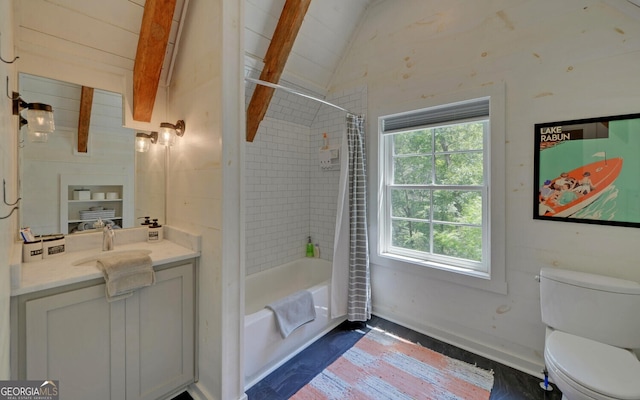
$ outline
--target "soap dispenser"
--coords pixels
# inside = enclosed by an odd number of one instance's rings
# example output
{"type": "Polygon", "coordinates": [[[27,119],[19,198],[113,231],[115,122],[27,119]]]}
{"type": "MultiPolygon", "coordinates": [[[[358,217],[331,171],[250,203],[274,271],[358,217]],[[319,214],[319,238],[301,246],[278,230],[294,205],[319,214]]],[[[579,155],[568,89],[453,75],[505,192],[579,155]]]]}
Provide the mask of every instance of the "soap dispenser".
{"type": "Polygon", "coordinates": [[[153,222],[149,225],[148,226],[148,242],[153,243],[158,242],[163,240],[163,232],[162,225],[159,225],[157,219],[153,219],[153,222]]]}
{"type": "Polygon", "coordinates": [[[308,242],[306,246],[306,257],[309,257],[313,258],[314,256],[314,246],[311,240],[311,239],[310,235],[308,238],[308,242]]]}

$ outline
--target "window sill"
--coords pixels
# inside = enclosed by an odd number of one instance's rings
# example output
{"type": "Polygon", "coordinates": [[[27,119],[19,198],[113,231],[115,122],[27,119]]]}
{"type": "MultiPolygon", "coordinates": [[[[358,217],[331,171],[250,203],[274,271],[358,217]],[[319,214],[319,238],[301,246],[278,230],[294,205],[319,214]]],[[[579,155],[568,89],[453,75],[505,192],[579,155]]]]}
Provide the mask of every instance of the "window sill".
{"type": "Polygon", "coordinates": [[[445,266],[440,264],[417,260],[392,254],[380,254],[371,256],[371,263],[399,272],[411,273],[429,279],[435,279],[490,292],[507,295],[507,283],[505,279],[497,277],[485,272],[445,266]]]}

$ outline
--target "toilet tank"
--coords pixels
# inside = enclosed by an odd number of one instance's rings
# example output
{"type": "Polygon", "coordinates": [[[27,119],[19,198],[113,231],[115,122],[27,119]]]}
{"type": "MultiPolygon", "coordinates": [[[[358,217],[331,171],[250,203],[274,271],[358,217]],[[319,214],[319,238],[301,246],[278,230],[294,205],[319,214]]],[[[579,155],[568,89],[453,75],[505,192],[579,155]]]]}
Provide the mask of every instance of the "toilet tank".
{"type": "Polygon", "coordinates": [[[540,289],[542,321],[551,328],[623,348],[640,348],[640,283],[598,275],[554,268],[542,268],[540,274],[540,289]]]}

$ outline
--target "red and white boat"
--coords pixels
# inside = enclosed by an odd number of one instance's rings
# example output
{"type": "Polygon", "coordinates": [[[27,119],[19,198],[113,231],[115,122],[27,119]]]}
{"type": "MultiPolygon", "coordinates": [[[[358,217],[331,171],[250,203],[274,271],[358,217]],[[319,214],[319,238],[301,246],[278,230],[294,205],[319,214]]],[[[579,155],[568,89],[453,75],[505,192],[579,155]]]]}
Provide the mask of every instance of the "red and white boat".
{"type": "MultiPolygon", "coordinates": [[[[622,169],[623,159],[618,157],[606,160],[599,161],[585,165],[568,172],[568,176],[578,182],[583,178],[585,172],[589,172],[591,181],[593,186],[592,190],[585,194],[578,193],[576,199],[566,204],[560,204],[557,202],[558,196],[551,196],[546,200],[541,202],[540,215],[558,217],[566,217],[570,216],[591,204],[613,184],[622,169]]],[[[552,185],[560,178],[559,176],[552,181],[552,185]]]]}

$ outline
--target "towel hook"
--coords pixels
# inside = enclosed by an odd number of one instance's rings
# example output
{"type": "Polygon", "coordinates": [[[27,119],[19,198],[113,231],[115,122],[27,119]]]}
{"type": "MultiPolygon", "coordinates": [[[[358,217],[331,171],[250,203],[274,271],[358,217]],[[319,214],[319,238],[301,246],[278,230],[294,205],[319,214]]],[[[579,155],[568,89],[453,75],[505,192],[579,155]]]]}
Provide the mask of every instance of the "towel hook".
{"type": "MultiPolygon", "coordinates": [[[[3,180],[3,198],[5,205],[10,206],[14,206],[18,204],[18,203],[21,199],[21,197],[19,197],[16,201],[12,203],[8,203],[6,199],[6,182],[4,178],[3,180]]],[[[9,215],[11,215],[10,213],[9,215]]]]}
{"type": "Polygon", "coordinates": [[[9,93],[9,78],[10,77],[6,76],[6,94],[7,98],[13,101],[13,100],[17,100],[20,98],[18,93],[15,94],[15,96],[10,96],[9,93]]]}
{"type": "Polygon", "coordinates": [[[19,208],[20,207],[16,206],[12,208],[11,212],[7,215],[3,217],[0,217],[0,220],[8,218],[12,215],[14,211],[18,210],[19,208]]]}
{"type": "MultiPolygon", "coordinates": [[[[10,64],[11,64],[16,61],[19,57],[17,55],[12,61],[4,60],[6,59],[2,58],[1,51],[0,52],[0,60],[5,63],[10,64]]],[[[0,40],[0,44],[1,46],[1,41],[0,40]]],[[[1,49],[1,47],[0,48],[1,49]]]]}

